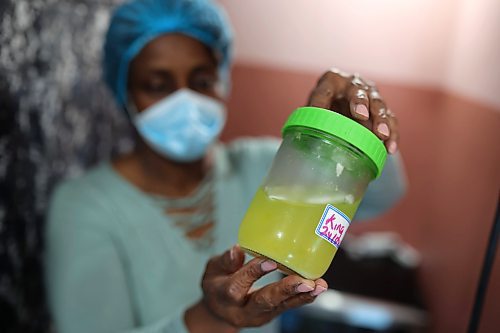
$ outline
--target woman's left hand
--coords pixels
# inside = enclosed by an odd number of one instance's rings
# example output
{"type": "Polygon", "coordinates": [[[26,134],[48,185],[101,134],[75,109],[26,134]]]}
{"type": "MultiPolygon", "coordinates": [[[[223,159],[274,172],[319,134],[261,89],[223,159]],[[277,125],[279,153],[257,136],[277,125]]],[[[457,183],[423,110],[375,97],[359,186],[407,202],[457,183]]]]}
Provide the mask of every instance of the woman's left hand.
{"type": "Polygon", "coordinates": [[[340,113],[357,121],[369,129],[379,137],[384,143],[389,153],[394,154],[398,149],[399,132],[397,119],[393,112],[389,109],[374,83],[370,81],[363,79],[357,74],[351,75],[336,69],[332,69],[321,76],[310,95],[308,105],[328,109],[340,113]]]}
{"type": "MultiPolygon", "coordinates": [[[[202,280],[203,298],[202,303],[213,318],[218,318],[221,322],[225,322],[235,328],[240,329],[246,327],[257,327],[265,324],[285,311],[294,308],[310,303],[321,293],[328,289],[327,282],[320,278],[314,281],[303,278],[297,275],[288,275],[280,280],[263,286],[259,288],[254,288],[254,283],[265,275],[277,269],[277,263],[261,258],[255,258],[244,265],[245,255],[239,246],[235,246],[223,254],[212,258],[208,263],[202,280]]],[[[188,313],[186,321],[188,325],[195,320],[188,313]]]]}

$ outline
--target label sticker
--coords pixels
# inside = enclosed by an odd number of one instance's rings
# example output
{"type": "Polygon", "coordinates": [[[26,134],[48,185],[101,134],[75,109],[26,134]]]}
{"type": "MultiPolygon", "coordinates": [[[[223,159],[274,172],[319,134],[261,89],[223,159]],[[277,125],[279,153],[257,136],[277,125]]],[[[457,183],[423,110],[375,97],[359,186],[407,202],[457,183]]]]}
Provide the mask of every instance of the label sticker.
{"type": "Polygon", "coordinates": [[[314,233],[327,241],[333,245],[337,248],[339,247],[350,224],[350,221],[348,217],[338,209],[332,205],[328,204],[325,208],[324,212],[314,233]]]}

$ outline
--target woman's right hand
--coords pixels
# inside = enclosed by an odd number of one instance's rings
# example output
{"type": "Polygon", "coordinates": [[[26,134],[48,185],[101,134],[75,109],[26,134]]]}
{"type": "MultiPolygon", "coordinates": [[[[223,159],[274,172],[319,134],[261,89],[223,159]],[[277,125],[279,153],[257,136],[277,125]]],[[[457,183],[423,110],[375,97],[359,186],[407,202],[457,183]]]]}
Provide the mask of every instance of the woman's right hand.
{"type": "Polygon", "coordinates": [[[264,325],[286,310],[310,303],[321,293],[327,289],[327,284],[322,278],[315,281],[305,279],[296,275],[290,275],[277,282],[270,284],[258,289],[252,289],[252,285],[263,276],[272,271],[276,270],[277,266],[275,262],[257,257],[244,265],[245,254],[237,245],[223,254],[213,258],[208,262],[202,282],[204,297],[202,302],[212,315],[236,328],[253,327],[264,325]]]}

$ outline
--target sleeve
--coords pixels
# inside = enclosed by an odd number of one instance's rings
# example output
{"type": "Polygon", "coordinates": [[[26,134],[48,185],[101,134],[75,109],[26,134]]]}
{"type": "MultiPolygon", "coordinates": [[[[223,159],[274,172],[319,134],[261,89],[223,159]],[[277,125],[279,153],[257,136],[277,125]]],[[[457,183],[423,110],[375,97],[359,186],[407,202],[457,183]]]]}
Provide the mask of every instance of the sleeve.
{"type": "Polygon", "coordinates": [[[187,333],[183,318],[184,309],[179,309],[178,313],[169,314],[155,324],[137,328],[134,310],[122,261],[110,235],[103,226],[109,225],[111,216],[96,203],[99,199],[95,196],[85,195],[85,191],[79,185],[78,189],[63,185],[53,196],[47,222],[46,237],[46,280],[50,307],[59,333],[113,332],[156,333],[187,333]]]}
{"type": "Polygon", "coordinates": [[[407,183],[403,165],[400,154],[397,154],[388,156],[384,169],[380,177],[369,184],[367,190],[355,216],[355,220],[365,220],[375,218],[384,213],[394,206],[405,194],[407,187],[407,183]]]}
{"type": "Polygon", "coordinates": [[[271,137],[264,137],[260,138],[253,138],[249,139],[243,138],[232,143],[230,150],[234,161],[234,165],[239,171],[247,196],[249,200],[247,204],[249,204],[255,193],[268,173],[272,165],[275,156],[280,146],[281,140],[271,137]]]}
{"type": "Polygon", "coordinates": [[[250,170],[262,170],[267,172],[272,163],[281,143],[281,139],[273,137],[262,137],[260,138],[241,138],[234,141],[229,145],[229,153],[233,162],[241,167],[249,166],[250,170]]]}

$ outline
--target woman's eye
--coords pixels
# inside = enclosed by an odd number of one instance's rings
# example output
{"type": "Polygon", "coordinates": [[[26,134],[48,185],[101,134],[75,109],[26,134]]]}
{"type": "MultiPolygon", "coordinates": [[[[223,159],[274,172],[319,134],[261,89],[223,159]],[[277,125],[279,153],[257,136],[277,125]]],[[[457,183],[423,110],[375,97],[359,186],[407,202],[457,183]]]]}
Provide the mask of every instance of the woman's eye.
{"type": "Polygon", "coordinates": [[[216,84],[216,79],[211,77],[200,77],[192,80],[191,87],[193,90],[200,91],[210,91],[214,89],[216,84]]]}
{"type": "Polygon", "coordinates": [[[154,92],[159,92],[163,91],[167,88],[165,84],[161,83],[147,83],[145,87],[147,91],[154,92]]]}
{"type": "Polygon", "coordinates": [[[175,89],[172,84],[167,81],[152,81],[146,82],[143,86],[143,90],[148,93],[157,94],[163,94],[172,92],[175,89]]]}

